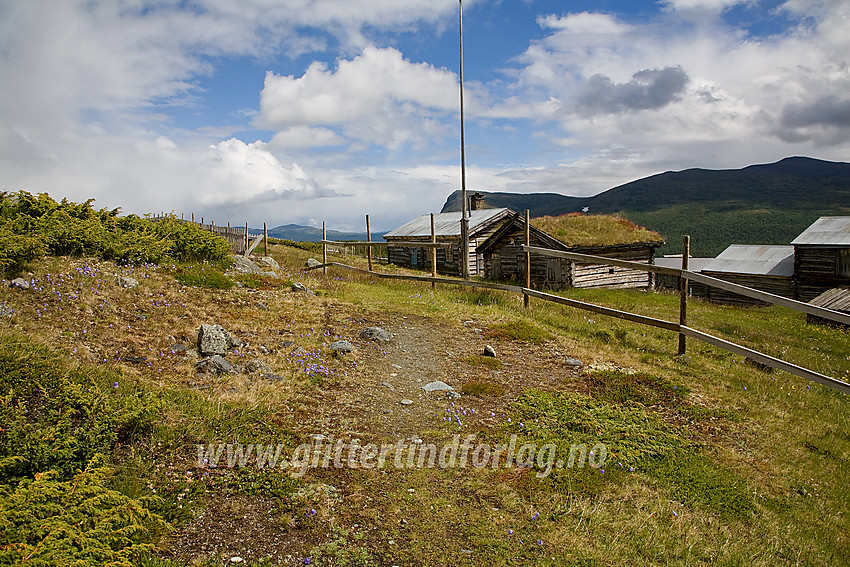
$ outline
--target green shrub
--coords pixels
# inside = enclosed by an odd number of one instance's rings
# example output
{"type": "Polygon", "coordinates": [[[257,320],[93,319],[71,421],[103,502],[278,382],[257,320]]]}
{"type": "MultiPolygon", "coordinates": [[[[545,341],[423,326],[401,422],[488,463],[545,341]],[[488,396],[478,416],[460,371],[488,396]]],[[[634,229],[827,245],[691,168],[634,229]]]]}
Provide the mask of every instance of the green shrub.
{"type": "Polygon", "coordinates": [[[194,265],[178,267],[174,278],[183,285],[213,289],[230,289],[235,283],[229,278],[219,269],[215,265],[209,264],[203,265],[194,265]]]}
{"type": "Polygon", "coordinates": [[[487,338],[528,342],[534,344],[540,344],[553,338],[552,334],[534,325],[521,320],[517,320],[496,325],[484,332],[484,336],[487,338]]]}
{"type": "Polygon", "coordinates": [[[161,238],[172,242],[170,254],[173,259],[180,261],[196,261],[200,260],[223,261],[229,256],[230,247],[226,239],[220,236],[204,230],[200,226],[173,218],[166,218],[152,223],[154,232],[161,238]]]}

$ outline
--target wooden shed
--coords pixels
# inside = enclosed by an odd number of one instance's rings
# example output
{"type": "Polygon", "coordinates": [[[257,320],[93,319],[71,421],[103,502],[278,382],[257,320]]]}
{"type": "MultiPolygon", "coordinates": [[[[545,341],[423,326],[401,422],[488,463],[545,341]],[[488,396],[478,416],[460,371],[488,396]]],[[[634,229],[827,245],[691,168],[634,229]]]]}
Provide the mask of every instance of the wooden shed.
{"type": "MultiPolygon", "coordinates": [[[[431,242],[431,226],[430,213],[416,218],[384,235],[384,239],[388,242],[388,263],[408,267],[431,270],[431,260],[427,248],[421,248],[405,246],[393,246],[393,242],[431,242]]],[[[460,229],[461,212],[449,212],[434,215],[436,238],[438,242],[449,242],[452,246],[437,248],[437,273],[451,275],[462,275],[461,247],[460,229]]],[[[476,251],[477,247],[502,226],[507,219],[516,213],[506,208],[471,210],[468,217],[469,227],[469,242],[468,247],[470,275],[478,275],[484,259],[476,251]]]]}
{"type": "Polygon", "coordinates": [[[850,285],[850,215],[840,217],[821,217],[802,233],[793,242],[795,260],[794,266],[798,298],[802,301],[810,301],[825,291],[837,287],[850,285]]]}
{"type": "MultiPolygon", "coordinates": [[[[662,274],[655,274],[655,289],[680,290],[680,278],[677,276],[662,274]]],[[[680,269],[682,265],[682,254],[661,257],[654,260],[655,265],[669,268],[680,269]]],[[[714,260],[714,258],[693,257],[689,257],[688,262],[688,269],[692,272],[701,272],[704,267],[714,260]]],[[[689,281],[689,295],[696,297],[707,297],[708,293],[708,286],[698,282],[689,281]]]]}
{"type": "MultiPolygon", "coordinates": [[[[550,249],[609,257],[651,264],[655,256],[655,249],[664,243],[659,235],[615,216],[570,214],[532,219],[529,231],[531,245],[550,249]],[[549,226],[555,234],[542,229],[549,226]]],[[[579,262],[565,259],[531,254],[531,281],[534,286],[540,288],[559,289],[572,287],[639,288],[652,287],[653,273],[633,269],[579,262]]],[[[525,220],[520,214],[512,213],[509,219],[477,248],[484,261],[484,276],[493,280],[525,282],[525,257],[521,247],[525,242],[525,220]]]]}
{"type": "MultiPolygon", "coordinates": [[[[841,312],[846,314],[850,314],[850,286],[834,288],[824,292],[809,302],[813,305],[841,312]]],[[[839,326],[846,329],[850,328],[850,325],[826,320],[825,319],[811,314],[807,314],[807,322],[811,324],[826,324],[839,326]]]]}
{"type": "MultiPolygon", "coordinates": [[[[702,267],[701,272],[706,275],[748,287],[794,299],[797,293],[794,278],[794,248],[790,246],[764,245],[730,245],[726,250],[702,267]]],[[[758,300],[709,286],[707,296],[709,300],[722,303],[729,303],[745,305],[765,304],[758,300]]]]}

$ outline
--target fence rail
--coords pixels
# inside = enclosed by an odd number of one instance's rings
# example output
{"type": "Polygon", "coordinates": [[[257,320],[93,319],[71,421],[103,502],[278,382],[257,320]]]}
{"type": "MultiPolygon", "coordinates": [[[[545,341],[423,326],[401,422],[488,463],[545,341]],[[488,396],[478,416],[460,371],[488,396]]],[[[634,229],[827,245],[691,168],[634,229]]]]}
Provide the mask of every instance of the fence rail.
{"type": "MultiPolygon", "coordinates": [[[[506,291],[523,294],[526,307],[530,298],[535,298],[666,330],[704,342],[733,353],[745,356],[762,364],[823,385],[845,394],[850,394],[850,383],[839,380],[766,354],[697,330],[680,323],[662,320],[551,294],[519,286],[441,277],[400,274],[386,274],[335,262],[326,262],[306,270],[322,269],[326,272],[328,267],[335,267],[365,274],[382,279],[393,279],[436,283],[506,291]]],[[[696,275],[692,272],[590,255],[576,254],[526,246],[526,252],[545,253],[551,252],[555,255],[569,254],[573,259],[618,265],[629,264],[625,267],[641,266],[648,271],[670,271],[685,277],[696,275]]],[[[746,291],[762,292],[733,284],[729,284],[746,291]]],[[[794,301],[791,307],[799,309],[800,305],[809,305],[794,301]]],[[[827,310],[831,315],[840,313],[827,310]]],[[[713,281],[706,284],[713,285],[713,281]]]]}

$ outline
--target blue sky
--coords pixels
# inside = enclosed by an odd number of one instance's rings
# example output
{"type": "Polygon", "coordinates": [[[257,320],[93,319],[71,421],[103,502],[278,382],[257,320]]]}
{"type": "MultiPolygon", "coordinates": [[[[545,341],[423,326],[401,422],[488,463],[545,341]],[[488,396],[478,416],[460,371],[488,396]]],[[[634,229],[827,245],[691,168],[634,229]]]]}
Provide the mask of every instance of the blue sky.
{"type": "MultiPolygon", "coordinates": [[[[125,213],[172,211],[215,219],[217,223],[321,224],[340,229],[361,229],[368,212],[375,230],[390,229],[416,215],[439,210],[449,193],[460,187],[458,93],[458,0],[0,0],[0,190],[41,192],[78,201],[93,197],[100,207],[122,207],[125,213]]],[[[468,189],[590,195],[650,174],[693,167],[736,168],[797,155],[847,162],[850,148],[850,2],[836,0],[740,1],[726,0],[608,1],[464,0],[464,30],[468,189]]]]}

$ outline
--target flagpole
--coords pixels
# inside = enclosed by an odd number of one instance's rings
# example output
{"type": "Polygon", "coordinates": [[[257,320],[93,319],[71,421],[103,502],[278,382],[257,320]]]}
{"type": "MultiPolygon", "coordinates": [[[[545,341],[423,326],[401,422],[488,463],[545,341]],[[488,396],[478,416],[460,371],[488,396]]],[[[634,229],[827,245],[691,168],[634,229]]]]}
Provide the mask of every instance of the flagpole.
{"type": "Polygon", "coordinates": [[[459,51],[460,55],[459,75],[460,93],[460,127],[461,149],[461,196],[462,204],[461,233],[462,275],[463,279],[468,280],[470,276],[469,271],[469,245],[467,199],[466,188],[465,151],[464,109],[463,86],[463,34],[462,11],[462,0],[459,0],[459,27],[460,47],[459,51]]]}

